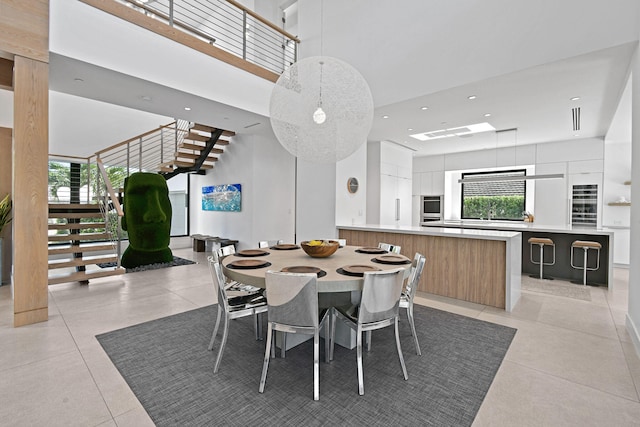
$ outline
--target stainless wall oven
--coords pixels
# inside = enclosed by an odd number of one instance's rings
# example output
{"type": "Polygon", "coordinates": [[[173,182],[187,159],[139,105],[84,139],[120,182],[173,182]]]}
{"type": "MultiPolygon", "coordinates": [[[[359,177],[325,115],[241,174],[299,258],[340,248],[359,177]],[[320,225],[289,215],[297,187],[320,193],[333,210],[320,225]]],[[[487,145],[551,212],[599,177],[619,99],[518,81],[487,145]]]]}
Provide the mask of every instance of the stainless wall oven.
{"type": "Polygon", "coordinates": [[[441,221],[443,218],[443,195],[430,196],[424,195],[421,197],[422,217],[422,222],[441,221]]]}

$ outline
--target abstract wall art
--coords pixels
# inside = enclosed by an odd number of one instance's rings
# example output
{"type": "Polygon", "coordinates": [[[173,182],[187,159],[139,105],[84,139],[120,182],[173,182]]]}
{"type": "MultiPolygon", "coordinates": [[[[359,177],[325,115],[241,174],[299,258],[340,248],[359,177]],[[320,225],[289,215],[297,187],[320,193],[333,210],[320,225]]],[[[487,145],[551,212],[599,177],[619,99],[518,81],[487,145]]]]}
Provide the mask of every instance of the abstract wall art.
{"type": "Polygon", "coordinates": [[[222,184],[224,185],[207,186],[202,188],[202,210],[207,211],[224,211],[239,212],[241,209],[241,184],[222,184]]]}

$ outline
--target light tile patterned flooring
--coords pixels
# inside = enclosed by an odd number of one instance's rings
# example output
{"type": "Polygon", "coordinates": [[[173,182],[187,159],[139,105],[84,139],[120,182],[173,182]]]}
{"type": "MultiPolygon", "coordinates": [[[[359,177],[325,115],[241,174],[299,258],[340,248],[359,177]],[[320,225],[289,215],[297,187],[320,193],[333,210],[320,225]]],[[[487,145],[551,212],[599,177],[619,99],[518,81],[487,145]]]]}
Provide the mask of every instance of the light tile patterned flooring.
{"type": "MultiPolygon", "coordinates": [[[[153,423],[101,348],[94,335],[211,304],[216,302],[204,255],[187,249],[173,250],[176,256],[197,260],[198,264],[93,280],[89,287],[75,283],[57,285],[49,287],[49,322],[18,328],[12,328],[12,305],[9,285],[0,287],[0,426],[147,426],[153,423]]],[[[609,289],[591,288],[591,302],[525,291],[520,303],[512,313],[475,304],[427,295],[418,295],[417,303],[491,322],[516,327],[518,331],[477,416],[473,426],[640,426],[640,362],[624,326],[628,288],[628,270],[616,268],[614,285],[609,289]]]]}

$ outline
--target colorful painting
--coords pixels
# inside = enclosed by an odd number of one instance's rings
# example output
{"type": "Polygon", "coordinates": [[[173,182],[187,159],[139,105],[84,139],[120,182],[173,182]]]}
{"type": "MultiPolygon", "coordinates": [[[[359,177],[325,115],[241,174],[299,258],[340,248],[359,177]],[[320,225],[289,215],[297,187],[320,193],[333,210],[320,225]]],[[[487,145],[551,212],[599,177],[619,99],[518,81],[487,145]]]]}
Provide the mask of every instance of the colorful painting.
{"type": "Polygon", "coordinates": [[[239,212],[241,209],[241,184],[225,184],[221,185],[202,187],[202,209],[205,211],[226,211],[239,212]]]}

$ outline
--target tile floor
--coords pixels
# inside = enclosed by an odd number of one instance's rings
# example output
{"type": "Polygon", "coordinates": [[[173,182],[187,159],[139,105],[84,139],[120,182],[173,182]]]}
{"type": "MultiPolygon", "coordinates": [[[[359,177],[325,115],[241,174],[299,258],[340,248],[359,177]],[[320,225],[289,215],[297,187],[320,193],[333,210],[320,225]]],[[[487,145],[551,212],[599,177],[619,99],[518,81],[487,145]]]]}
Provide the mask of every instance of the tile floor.
{"type": "MultiPolygon", "coordinates": [[[[203,253],[195,253],[187,248],[174,250],[174,255],[202,262],[197,264],[94,280],[88,287],[73,283],[50,286],[49,291],[49,322],[18,328],[12,328],[12,305],[9,285],[0,287],[0,426],[152,426],[151,420],[101,348],[94,335],[214,303],[215,299],[203,253]]],[[[590,288],[592,302],[525,291],[519,304],[512,313],[475,304],[427,295],[417,296],[418,303],[495,323],[516,327],[518,331],[475,421],[474,426],[623,426],[640,425],[640,362],[624,326],[627,302],[628,270],[615,269],[615,284],[610,289],[590,288]]]]}

